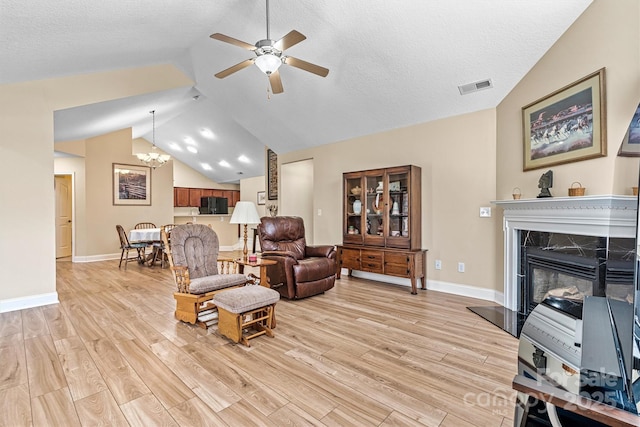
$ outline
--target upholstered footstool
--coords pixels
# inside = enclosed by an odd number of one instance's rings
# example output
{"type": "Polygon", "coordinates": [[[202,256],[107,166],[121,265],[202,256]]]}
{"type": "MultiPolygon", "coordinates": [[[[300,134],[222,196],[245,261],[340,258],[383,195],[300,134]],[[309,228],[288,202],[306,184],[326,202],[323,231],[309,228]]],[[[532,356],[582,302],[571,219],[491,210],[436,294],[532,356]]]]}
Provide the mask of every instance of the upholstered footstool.
{"type": "Polygon", "coordinates": [[[237,343],[239,342],[250,347],[249,340],[264,334],[270,337],[274,336],[272,329],[275,306],[280,297],[279,292],[259,285],[250,285],[218,293],[212,299],[218,310],[218,330],[224,336],[237,343]]]}

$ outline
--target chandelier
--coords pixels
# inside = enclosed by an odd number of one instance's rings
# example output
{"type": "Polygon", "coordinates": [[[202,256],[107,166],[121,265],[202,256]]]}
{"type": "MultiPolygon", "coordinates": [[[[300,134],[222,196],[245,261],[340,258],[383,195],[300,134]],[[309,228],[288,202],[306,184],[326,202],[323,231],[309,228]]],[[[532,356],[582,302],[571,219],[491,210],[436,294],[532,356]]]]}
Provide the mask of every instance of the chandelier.
{"type": "Polygon", "coordinates": [[[161,154],[159,153],[155,144],[155,110],[149,111],[152,115],[152,150],[148,153],[137,153],[136,155],[139,160],[154,169],[162,166],[168,162],[170,158],[170,156],[166,154],[161,154]]]}

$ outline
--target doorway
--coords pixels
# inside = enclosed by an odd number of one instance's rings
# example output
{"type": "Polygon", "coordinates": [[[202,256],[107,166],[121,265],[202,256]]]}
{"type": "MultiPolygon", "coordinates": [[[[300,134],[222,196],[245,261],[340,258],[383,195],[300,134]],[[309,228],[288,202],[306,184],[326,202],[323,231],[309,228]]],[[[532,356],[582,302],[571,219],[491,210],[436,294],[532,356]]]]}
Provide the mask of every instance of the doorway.
{"type": "Polygon", "coordinates": [[[54,176],[55,200],[55,224],[56,246],[56,259],[71,257],[73,252],[73,184],[72,175],[68,174],[57,174],[54,176]]]}
{"type": "Polygon", "coordinates": [[[314,174],[314,165],[313,158],[281,165],[280,206],[280,215],[298,216],[303,219],[305,227],[305,238],[308,246],[313,244],[314,218],[313,214],[314,186],[313,178],[314,174]]]}

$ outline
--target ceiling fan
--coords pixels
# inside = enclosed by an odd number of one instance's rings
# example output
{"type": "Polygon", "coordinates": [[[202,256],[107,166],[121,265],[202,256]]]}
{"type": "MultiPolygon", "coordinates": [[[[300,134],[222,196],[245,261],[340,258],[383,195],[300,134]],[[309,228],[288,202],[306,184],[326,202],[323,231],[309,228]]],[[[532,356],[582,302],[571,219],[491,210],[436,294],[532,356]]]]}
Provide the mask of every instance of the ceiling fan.
{"type": "Polygon", "coordinates": [[[210,37],[254,52],[256,57],[241,62],[214,75],[221,79],[226,77],[255,63],[258,68],[268,76],[272,92],[275,94],[282,93],[283,89],[282,83],[278,69],[283,63],[312,73],[323,77],[327,77],[329,69],[283,54],[285,50],[297,44],[306,39],[304,35],[295,30],[291,31],[279,40],[275,41],[270,39],[269,16],[269,0],[266,0],[266,22],[267,34],[266,39],[260,40],[253,45],[220,33],[213,33],[210,37]]]}

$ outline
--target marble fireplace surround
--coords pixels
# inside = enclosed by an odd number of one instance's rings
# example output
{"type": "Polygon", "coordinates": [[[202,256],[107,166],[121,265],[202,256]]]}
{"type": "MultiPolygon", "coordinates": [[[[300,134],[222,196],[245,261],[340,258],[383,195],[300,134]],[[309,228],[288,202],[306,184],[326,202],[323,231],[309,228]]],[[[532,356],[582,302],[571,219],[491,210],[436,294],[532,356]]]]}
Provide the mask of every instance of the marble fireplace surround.
{"type": "Polygon", "coordinates": [[[636,238],[637,196],[599,195],[597,196],[560,197],[495,201],[491,203],[503,208],[504,254],[504,307],[510,310],[519,311],[519,282],[518,278],[519,230],[538,231],[604,237],[636,238]]]}

